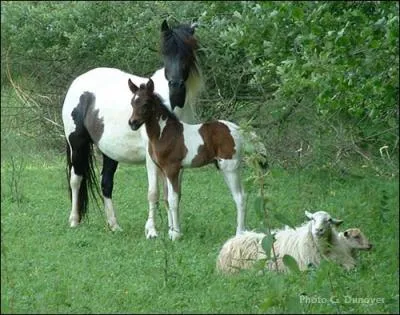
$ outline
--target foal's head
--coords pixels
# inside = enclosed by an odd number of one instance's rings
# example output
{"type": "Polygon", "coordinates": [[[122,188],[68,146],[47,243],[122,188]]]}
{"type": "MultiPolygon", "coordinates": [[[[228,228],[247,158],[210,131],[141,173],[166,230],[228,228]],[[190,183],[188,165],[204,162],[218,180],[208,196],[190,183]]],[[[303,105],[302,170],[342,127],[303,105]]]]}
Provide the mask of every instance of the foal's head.
{"type": "Polygon", "coordinates": [[[154,94],[154,84],[151,78],[146,84],[142,84],[138,87],[128,78],[128,84],[130,89],[134,95],[131,101],[133,112],[128,122],[132,129],[135,130],[139,129],[140,127],[150,119],[151,119],[154,114],[156,109],[156,105],[160,102],[159,98],[154,94]]]}
{"type": "Polygon", "coordinates": [[[170,29],[166,20],[164,20],[161,26],[161,51],[163,56],[165,71],[164,75],[168,82],[170,99],[172,110],[176,106],[183,108],[186,96],[186,88],[185,83],[192,71],[198,74],[196,51],[198,47],[197,39],[194,36],[194,32],[197,25],[194,23],[190,25],[179,25],[170,29]]]}

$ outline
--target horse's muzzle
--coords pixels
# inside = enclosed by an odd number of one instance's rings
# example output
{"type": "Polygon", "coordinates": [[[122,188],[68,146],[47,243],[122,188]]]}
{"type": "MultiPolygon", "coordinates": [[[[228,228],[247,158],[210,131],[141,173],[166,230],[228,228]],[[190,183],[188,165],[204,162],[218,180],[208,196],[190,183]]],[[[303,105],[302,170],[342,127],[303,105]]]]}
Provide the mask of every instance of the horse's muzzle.
{"type": "Polygon", "coordinates": [[[138,130],[140,128],[143,123],[137,120],[129,120],[128,123],[130,126],[132,130],[138,130]]]}
{"type": "Polygon", "coordinates": [[[180,84],[178,85],[169,85],[169,89],[170,103],[173,110],[176,107],[184,108],[186,93],[186,88],[184,84],[180,84]]]}

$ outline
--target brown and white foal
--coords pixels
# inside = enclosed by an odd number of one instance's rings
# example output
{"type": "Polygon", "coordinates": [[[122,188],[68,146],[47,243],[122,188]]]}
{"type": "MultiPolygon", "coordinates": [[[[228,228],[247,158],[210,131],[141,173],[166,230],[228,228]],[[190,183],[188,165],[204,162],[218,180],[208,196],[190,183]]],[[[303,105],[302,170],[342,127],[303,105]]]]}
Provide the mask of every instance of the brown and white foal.
{"type": "Polygon", "coordinates": [[[169,236],[173,241],[181,236],[179,221],[179,205],[181,189],[182,172],[184,167],[200,167],[214,162],[223,173],[226,182],[231,192],[237,208],[237,224],[236,235],[244,232],[245,209],[244,200],[244,193],[240,178],[240,155],[242,140],[238,126],[230,122],[220,120],[194,125],[182,122],[164,106],[160,97],[154,93],[154,85],[151,79],[145,84],[141,84],[139,88],[130,80],[128,80],[129,89],[134,93],[131,103],[133,111],[129,124],[133,130],[138,130],[144,123],[148,139],[148,148],[150,156],[161,170],[164,176],[167,188],[169,236]]]}

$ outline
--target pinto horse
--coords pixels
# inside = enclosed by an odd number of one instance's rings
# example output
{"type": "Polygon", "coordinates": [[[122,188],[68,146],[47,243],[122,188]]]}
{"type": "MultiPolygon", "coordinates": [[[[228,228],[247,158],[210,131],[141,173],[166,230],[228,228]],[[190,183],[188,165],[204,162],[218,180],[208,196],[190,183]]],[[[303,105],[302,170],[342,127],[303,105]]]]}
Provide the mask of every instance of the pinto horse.
{"type": "Polygon", "coordinates": [[[133,112],[129,120],[129,124],[135,133],[144,124],[148,139],[148,150],[152,159],[162,172],[166,186],[168,213],[169,236],[173,241],[181,236],[179,221],[179,205],[181,190],[182,171],[184,167],[200,167],[214,162],[223,173],[226,182],[231,192],[237,208],[237,225],[236,234],[241,234],[244,230],[245,211],[244,200],[244,193],[240,178],[240,168],[242,139],[239,127],[231,122],[220,120],[199,124],[188,124],[183,122],[163,104],[163,100],[155,91],[152,79],[146,84],[141,83],[140,88],[129,79],[128,84],[133,94],[132,103],[133,112]]]}
{"type": "MultiPolygon", "coordinates": [[[[88,206],[88,192],[96,193],[98,186],[93,167],[93,144],[97,146],[103,157],[101,186],[107,222],[112,231],[120,230],[112,201],[113,179],[119,162],[130,163],[146,162],[148,181],[148,194],[149,210],[148,219],[145,225],[145,234],[147,238],[157,237],[155,226],[155,212],[157,208],[159,196],[158,183],[158,170],[145,149],[147,145],[147,137],[144,129],[133,132],[127,122],[127,118],[131,113],[131,93],[126,84],[128,79],[137,84],[146,83],[148,79],[131,74],[112,68],[96,68],[77,77],[72,83],[66,95],[62,110],[62,116],[67,144],[67,161],[72,207],[69,218],[70,227],[77,226],[87,212],[88,206]]],[[[173,111],[182,119],[186,121],[194,121],[193,101],[201,86],[201,76],[196,54],[198,43],[194,35],[195,25],[180,25],[170,28],[165,19],[161,26],[161,50],[164,66],[153,74],[154,89],[158,93],[169,110],[173,111]]]]}

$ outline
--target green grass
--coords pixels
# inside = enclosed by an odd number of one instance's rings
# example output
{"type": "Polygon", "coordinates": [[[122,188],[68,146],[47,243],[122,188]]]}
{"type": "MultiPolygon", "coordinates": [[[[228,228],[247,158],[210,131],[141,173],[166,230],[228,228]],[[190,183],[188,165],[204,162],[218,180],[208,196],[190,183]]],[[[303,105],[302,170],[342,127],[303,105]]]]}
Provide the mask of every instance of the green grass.
{"type": "MultiPolygon", "coordinates": [[[[91,204],[88,218],[78,228],[72,229],[67,225],[70,208],[63,158],[57,157],[42,159],[33,155],[16,154],[12,163],[11,155],[2,155],[1,182],[1,230],[2,236],[1,263],[1,313],[259,313],[299,312],[304,313],[393,313],[399,311],[399,264],[398,177],[379,177],[372,169],[355,167],[350,173],[343,174],[327,169],[291,170],[273,169],[266,179],[269,211],[282,214],[297,225],[304,221],[304,209],[323,209],[345,221],[341,228],[360,227],[374,244],[373,251],[361,253],[358,267],[349,273],[330,263],[323,263],[319,269],[299,274],[281,274],[269,273],[258,276],[255,271],[245,271],[232,278],[215,273],[215,263],[220,247],[235,231],[236,214],[233,201],[221,175],[212,167],[184,171],[181,206],[181,224],[184,236],[180,241],[172,242],[167,239],[166,214],[162,205],[157,221],[160,238],[146,241],[143,228],[147,217],[147,180],[144,166],[120,165],[115,177],[114,203],[123,232],[111,233],[106,226],[103,211],[91,204]],[[349,297],[366,298],[362,303],[348,302],[349,297]],[[19,188],[16,193],[12,188],[13,176],[19,188]]],[[[254,195],[248,194],[247,228],[262,228],[262,218],[258,217],[253,207],[254,195]]],[[[271,217],[272,227],[279,227],[283,224],[271,217]]],[[[243,177],[250,175],[247,169],[243,177]]]]}

